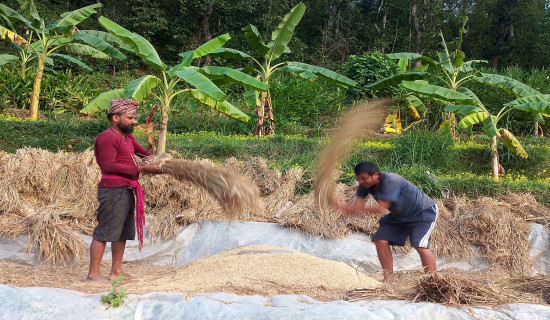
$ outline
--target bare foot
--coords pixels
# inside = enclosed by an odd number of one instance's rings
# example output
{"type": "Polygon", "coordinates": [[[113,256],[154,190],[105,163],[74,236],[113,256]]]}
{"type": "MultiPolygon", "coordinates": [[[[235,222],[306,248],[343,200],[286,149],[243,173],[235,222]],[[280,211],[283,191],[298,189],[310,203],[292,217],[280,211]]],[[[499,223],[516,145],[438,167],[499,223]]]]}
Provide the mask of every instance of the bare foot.
{"type": "Polygon", "coordinates": [[[84,280],[86,282],[92,283],[93,284],[104,285],[108,285],[110,284],[109,280],[104,277],[100,275],[92,276],[88,275],[84,280]]]}
{"type": "Polygon", "coordinates": [[[136,278],[130,274],[125,272],[126,271],[122,271],[117,273],[112,273],[109,275],[109,279],[114,279],[119,277],[119,275],[122,275],[124,280],[131,280],[136,278]]]}

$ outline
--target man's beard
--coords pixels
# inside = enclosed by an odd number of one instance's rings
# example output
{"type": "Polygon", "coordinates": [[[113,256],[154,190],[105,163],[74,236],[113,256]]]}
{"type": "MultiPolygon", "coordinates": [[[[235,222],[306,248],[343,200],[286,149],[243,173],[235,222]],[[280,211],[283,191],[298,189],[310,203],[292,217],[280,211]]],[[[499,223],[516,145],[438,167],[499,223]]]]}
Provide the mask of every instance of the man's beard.
{"type": "Polygon", "coordinates": [[[117,123],[117,126],[123,133],[130,134],[132,133],[134,129],[134,125],[133,124],[125,126],[126,125],[122,125],[119,121],[119,123],[117,123]]]}

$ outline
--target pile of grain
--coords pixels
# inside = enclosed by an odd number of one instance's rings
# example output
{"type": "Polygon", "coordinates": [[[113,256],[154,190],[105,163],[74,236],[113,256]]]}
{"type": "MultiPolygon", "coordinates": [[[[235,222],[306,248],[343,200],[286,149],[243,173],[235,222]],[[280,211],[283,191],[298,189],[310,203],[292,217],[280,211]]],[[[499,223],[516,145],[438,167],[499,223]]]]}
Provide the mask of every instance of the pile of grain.
{"type": "Polygon", "coordinates": [[[144,293],[154,291],[167,292],[171,291],[186,292],[190,294],[204,292],[228,292],[251,295],[305,294],[321,300],[342,299],[348,291],[358,288],[378,288],[381,284],[344,263],[319,258],[296,251],[274,246],[255,245],[242,247],[234,250],[197,260],[180,268],[174,273],[152,280],[143,281],[137,280],[131,282],[126,286],[129,292],[136,293],[144,293]]]}

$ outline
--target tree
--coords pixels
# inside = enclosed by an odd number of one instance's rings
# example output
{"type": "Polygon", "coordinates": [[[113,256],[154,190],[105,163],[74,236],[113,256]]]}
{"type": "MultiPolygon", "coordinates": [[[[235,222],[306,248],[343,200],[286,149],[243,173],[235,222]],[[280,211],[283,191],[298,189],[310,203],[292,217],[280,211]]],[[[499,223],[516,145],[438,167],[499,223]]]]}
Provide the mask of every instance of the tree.
{"type": "Polygon", "coordinates": [[[42,80],[46,63],[53,63],[52,57],[64,59],[90,71],[91,68],[79,60],[69,55],[56,53],[56,51],[63,50],[68,53],[85,55],[100,59],[109,59],[113,57],[123,60],[127,57],[92,31],[79,31],[76,26],[96,12],[96,8],[102,7],[99,3],[61,14],[60,18],[47,26],[40,16],[32,0],[20,1],[20,8],[23,15],[0,3],[0,17],[8,24],[8,28],[0,26],[0,36],[5,39],[11,39],[12,43],[18,46],[22,65],[21,73],[25,73],[27,63],[31,60],[36,59],[36,70],[31,97],[30,112],[30,120],[36,120],[38,116],[39,100],[42,80]],[[24,27],[28,32],[23,36],[17,34],[16,25],[24,27]],[[24,43],[19,39],[25,39],[24,43]]]}
{"type": "MultiPolygon", "coordinates": [[[[301,80],[314,81],[320,78],[343,88],[355,87],[356,82],[344,76],[330,70],[321,67],[299,62],[285,62],[275,63],[276,60],[286,53],[290,53],[289,43],[292,38],[295,28],[303,16],[306,8],[305,3],[299,3],[287,13],[276,29],[272,33],[271,42],[265,44],[257,28],[250,24],[242,29],[249,46],[263,58],[257,59],[248,54],[238,50],[227,48],[220,48],[207,54],[214,57],[248,59],[252,61],[256,66],[249,68],[257,74],[257,79],[268,85],[271,77],[278,71],[301,80]]],[[[248,90],[247,95],[247,102],[254,107],[256,115],[255,135],[261,137],[265,134],[270,135],[275,133],[274,113],[269,90],[263,91],[248,90]]]]}
{"type": "MultiPolygon", "coordinates": [[[[474,100],[474,104],[470,105],[450,105],[445,108],[446,111],[455,112],[464,116],[458,124],[459,127],[465,129],[470,128],[474,125],[483,123],[483,132],[490,138],[491,160],[491,174],[494,179],[499,179],[500,164],[499,159],[498,148],[499,138],[505,146],[517,155],[526,159],[528,155],[517,138],[509,131],[505,128],[498,128],[498,122],[509,112],[513,110],[516,102],[505,104],[496,115],[492,114],[474,93],[470,94],[474,100]]],[[[476,80],[487,84],[492,85],[513,93],[518,97],[534,95],[540,95],[540,93],[520,82],[504,76],[489,74],[484,74],[480,77],[477,77],[476,80]]],[[[534,109],[524,108],[528,111],[533,111],[534,109]]]]}
{"type": "MultiPolygon", "coordinates": [[[[415,53],[403,53],[389,54],[389,58],[398,59],[401,66],[407,65],[407,61],[420,62],[420,66],[414,70],[387,77],[367,86],[372,89],[377,89],[393,85],[399,85],[418,97],[413,99],[410,94],[404,97],[409,103],[409,109],[415,110],[416,104],[420,105],[419,99],[432,100],[444,106],[444,110],[449,113],[448,122],[454,130],[456,122],[455,113],[465,116],[458,124],[459,128],[468,128],[479,123],[484,123],[483,131],[491,138],[491,169],[493,178],[498,179],[499,172],[498,139],[500,138],[507,147],[521,157],[527,158],[527,154],[515,136],[506,129],[497,127],[499,120],[513,108],[514,104],[507,104],[494,116],[473,92],[465,86],[468,82],[476,81],[499,88],[516,95],[517,99],[535,95],[540,98],[540,92],[514,79],[504,76],[493,74],[483,74],[474,70],[473,65],[486,61],[478,60],[464,61],[465,55],[461,48],[467,18],[463,18],[462,24],[454,51],[450,54],[446,41],[441,33],[443,51],[438,53],[438,61],[415,53]],[[435,85],[428,83],[426,79],[436,79],[435,85]]],[[[544,113],[546,109],[540,110],[539,105],[529,104],[521,104],[522,108],[515,108],[521,110],[535,112],[537,120],[542,120],[540,113],[544,113]]],[[[456,130],[452,132],[456,135],[456,130]]]]}
{"type": "Polygon", "coordinates": [[[215,66],[196,67],[191,65],[192,61],[197,58],[202,57],[221,47],[230,38],[229,33],[219,36],[205,43],[194,50],[181,53],[182,62],[170,68],[162,61],[157,52],[151,44],[141,36],[126,29],[112,21],[102,16],[99,20],[100,24],[108,31],[112,41],[119,41],[123,49],[138,56],[149,66],[161,74],[160,78],[152,74],[147,75],[129,82],[123,89],[118,89],[102,93],[87,105],[81,112],[86,113],[92,113],[109,108],[111,99],[126,97],[141,102],[151,94],[156,100],[160,110],[161,120],[156,150],[157,153],[165,153],[167,127],[172,99],[181,94],[185,94],[190,98],[217,110],[241,121],[248,121],[249,117],[226,100],[227,96],[218,87],[215,83],[236,83],[253,90],[268,90],[268,85],[246,74],[231,68],[215,66]],[[182,81],[191,87],[180,88],[176,86],[182,81]]]}
{"type": "MultiPolygon", "coordinates": [[[[443,106],[450,104],[463,104],[468,105],[474,103],[473,92],[464,86],[480,74],[474,68],[475,63],[487,63],[483,60],[476,60],[464,61],[465,55],[461,48],[463,40],[463,35],[468,31],[464,28],[468,19],[464,16],[454,50],[450,52],[447,43],[442,33],[440,32],[442,51],[438,52],[438,60],[416,53],[409,52],[388,54],[389,58],[399,60],[399,64],[405,72],[384,78],[367,86],[370,89],[378,89],[394,85],[399,85],[409,92],[415,94],[416,98],[412,94],[405,95],[405,99],[408,104],[410,114],[418,114],[417,107],[425,108],[419,99],[435,101],[443,106]],[[409,60],[419,66],[409,71],[405,70],[409,60]],[[435,79],[434,83],[427,83],[427,79],[435,79]]],[[[456,137],[456,121],[454,112],[448,112],[447,121],[456,137]]]]}

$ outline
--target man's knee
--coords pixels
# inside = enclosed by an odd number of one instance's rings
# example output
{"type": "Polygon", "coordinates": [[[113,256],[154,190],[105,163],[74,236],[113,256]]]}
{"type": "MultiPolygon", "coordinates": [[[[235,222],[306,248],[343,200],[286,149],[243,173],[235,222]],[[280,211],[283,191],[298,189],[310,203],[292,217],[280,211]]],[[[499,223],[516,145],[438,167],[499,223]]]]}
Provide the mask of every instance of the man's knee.
{"type": "Polygon", "coordinates": [[[430,248],[418,247],[414,247],[419,254],[433,254],[433,253],[430,248]]]}
{"type": "Polygon", "coordinates": [[[374,240],[372,241],[376,244],[374,245],[380,246],[384,246],[389,245],[389,241],[387,240],[374,240]]]}

